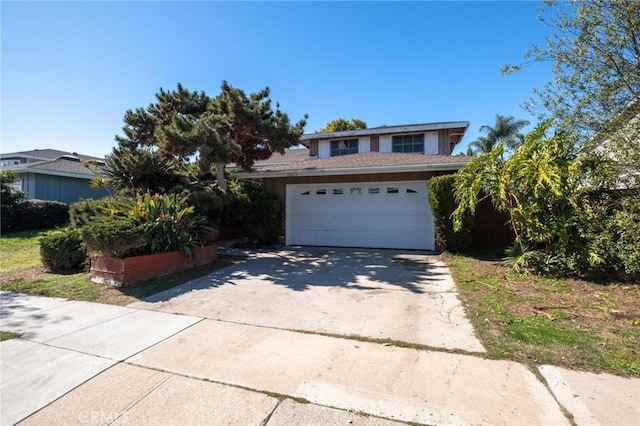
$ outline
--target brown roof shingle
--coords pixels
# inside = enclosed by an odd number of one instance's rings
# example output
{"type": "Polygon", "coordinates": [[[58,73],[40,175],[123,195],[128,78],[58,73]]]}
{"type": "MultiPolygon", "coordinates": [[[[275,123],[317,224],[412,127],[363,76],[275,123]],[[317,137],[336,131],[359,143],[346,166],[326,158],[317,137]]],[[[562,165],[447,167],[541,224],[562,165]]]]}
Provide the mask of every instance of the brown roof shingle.
{"type": "Polygon", "coordinates": [[[294,171],[315,169],[319,170],[324,169],[359,168],[393,166],[458,164],[468,162],[471,157],[461,156],[435,155],[416,153],[399,153],[368,152],[364,153],[352,154],[321,159],[307,157],[307,160],[290,161],[286,163],[264,162],[256,163],[254,167],[254,172],[294,171]]]}

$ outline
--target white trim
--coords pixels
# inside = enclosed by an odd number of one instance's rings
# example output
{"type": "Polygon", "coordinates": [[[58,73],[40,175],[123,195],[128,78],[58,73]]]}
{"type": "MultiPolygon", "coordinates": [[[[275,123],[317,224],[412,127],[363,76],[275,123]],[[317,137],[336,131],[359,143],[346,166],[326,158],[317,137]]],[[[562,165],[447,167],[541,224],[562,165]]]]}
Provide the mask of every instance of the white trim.
{"type": "Polygon", "coordinates": [[[254,172],[239,172],[234,175],[241,179],[254,179],[278,177],[318,176],[349,175],[380,173],[420,172],[423,171],[448,171],[452,170],[457,171],[468,163],[462,162],[460,163],[415,164],[411,165],[379,166],[350,168],[305,169],[293,170],[254,172]]]}
{"type": "Polygon", "coordinates": [[[469,125],[469,121],[456,121],[454,122],[448,122],[414,125],[392,126],[368,129],[349,131],[344,131],[328,133],[323,133],[305,134],[300,137],[300,141],[319,139],[344,138],[349,137],[388,134],[404,133],[428,131],[465,127],[465,133],[469,125]]]}

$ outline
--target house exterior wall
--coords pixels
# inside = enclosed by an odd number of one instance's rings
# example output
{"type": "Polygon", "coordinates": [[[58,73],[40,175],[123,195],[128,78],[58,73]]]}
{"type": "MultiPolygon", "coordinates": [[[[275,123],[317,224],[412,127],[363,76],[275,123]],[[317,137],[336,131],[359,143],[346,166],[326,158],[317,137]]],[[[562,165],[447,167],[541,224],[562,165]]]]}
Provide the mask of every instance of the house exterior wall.
{"type": "MultiPolygon", "coordinates": [[[[450,155],[452,151],[451,140],[455,130],[451,129],[436,130],[438,131],[424,132],[398,133],[366,136],[357,137],[358,143],[359,153],[372,151],[381,152],[392,152],[392,135],[423,133],[425,136],[425,154],[433,154],[450,155]]],[[[314,139],[309,141],[308,145],[310,152],[310,156],[318,156],[318,158],[326,158],[330,157],[330,152],[331,140],[336,140],[336,138],[331,139],[314,139]]],[[[352,140],[357,138],[348,138],[352,140]]]]}
{"type": "Polygon", "coordinates": [[[109,195],[108,191],[103,188],[93,189],[89,184],[89,180],[75,178],[38,174],[28,173],[28,189],[27,194],[29,199],[38,199],[58,201],[68,204],[75,202],[82,198],[85,199],[98,199],[109,195]]]}

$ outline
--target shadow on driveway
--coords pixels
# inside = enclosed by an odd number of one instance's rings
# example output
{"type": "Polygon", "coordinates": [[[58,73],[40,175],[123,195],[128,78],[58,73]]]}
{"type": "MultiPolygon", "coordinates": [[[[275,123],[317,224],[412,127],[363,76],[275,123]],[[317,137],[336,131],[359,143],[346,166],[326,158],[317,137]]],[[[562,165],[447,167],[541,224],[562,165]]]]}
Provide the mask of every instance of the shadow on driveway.
{"type": "Polygon", "coordinates": [[[429,286],[436,286],[445,279],[442,267],[434,263],[440,259],[438,255],[429,252],[363,249],[323,248],[312,248],[308,247],[274,251],[242,251],[249,259],[239,264],[228,267],[209,275],[150,297],[144,300],[151,302],[163,302],[189,291],[216,288],[227,285],[233,285],[241,281],[257,281],[277,285],[298,292],[306,291],[313,287],[333,287],[350,290],[404,290],[419,294],[431,291],[429,286]]]}

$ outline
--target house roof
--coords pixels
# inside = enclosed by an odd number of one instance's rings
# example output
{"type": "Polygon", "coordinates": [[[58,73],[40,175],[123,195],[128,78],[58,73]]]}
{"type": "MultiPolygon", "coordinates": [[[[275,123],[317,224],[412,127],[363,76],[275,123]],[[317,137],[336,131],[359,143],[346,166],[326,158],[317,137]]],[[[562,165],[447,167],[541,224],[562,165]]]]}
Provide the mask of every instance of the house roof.
{"type": "Polygon", "coordinates": [[[31,150],[9,153],[4,153],[0,154],[0,158],[23,158],[39,160],[53,160],[66,155],[76,157],[82,161],[95,160],[103,161],[103,158],[96,157],[80,154],[73,152],[64,151],[52,149],[35,149],[31,150]]]}
{"type": "Polygon", "coordinates": [[[317,159],[316,157],[309,157],[307,149],[296,149],[282,155],[273,156],[269,160],[255,164],[252,172],[241,172],[236,175],[241,178],[253,178],[299,176],[335,175],[346,174],[385,173],[436,170],[456,170],[464,166],[471,158],[464,156],[434,155],[418,153],[403,153],[369,152],[317,159]],[[303,152],[306,152],[307,156],[303,159],[303,152]]]}
{"type": "Polygon", "coordinates": [[[417,124],[413,124],[386,126],[382,126],[359,130],[344,131],[325,133],[319,133],[305,134],[300,137],[300,142],[304,142],[316,139],[341,138],[347,137],[403,133],[423,131],[433,131],[445,129],[459,129],[460,133],[458,141],[462,138],[469,125],[469,121],[453,121],[451,122],[438,122],[417,124]]]}
{"type": "Polygon", "coordinates": [[[35,162],[3,167],[4,170],[8,170],[17,173],[32,173],[76,178],[91,179],[97,176],[92,169],[85,167],[80,159],[67,156],[62,156],[52,160],[35,162]]]}

